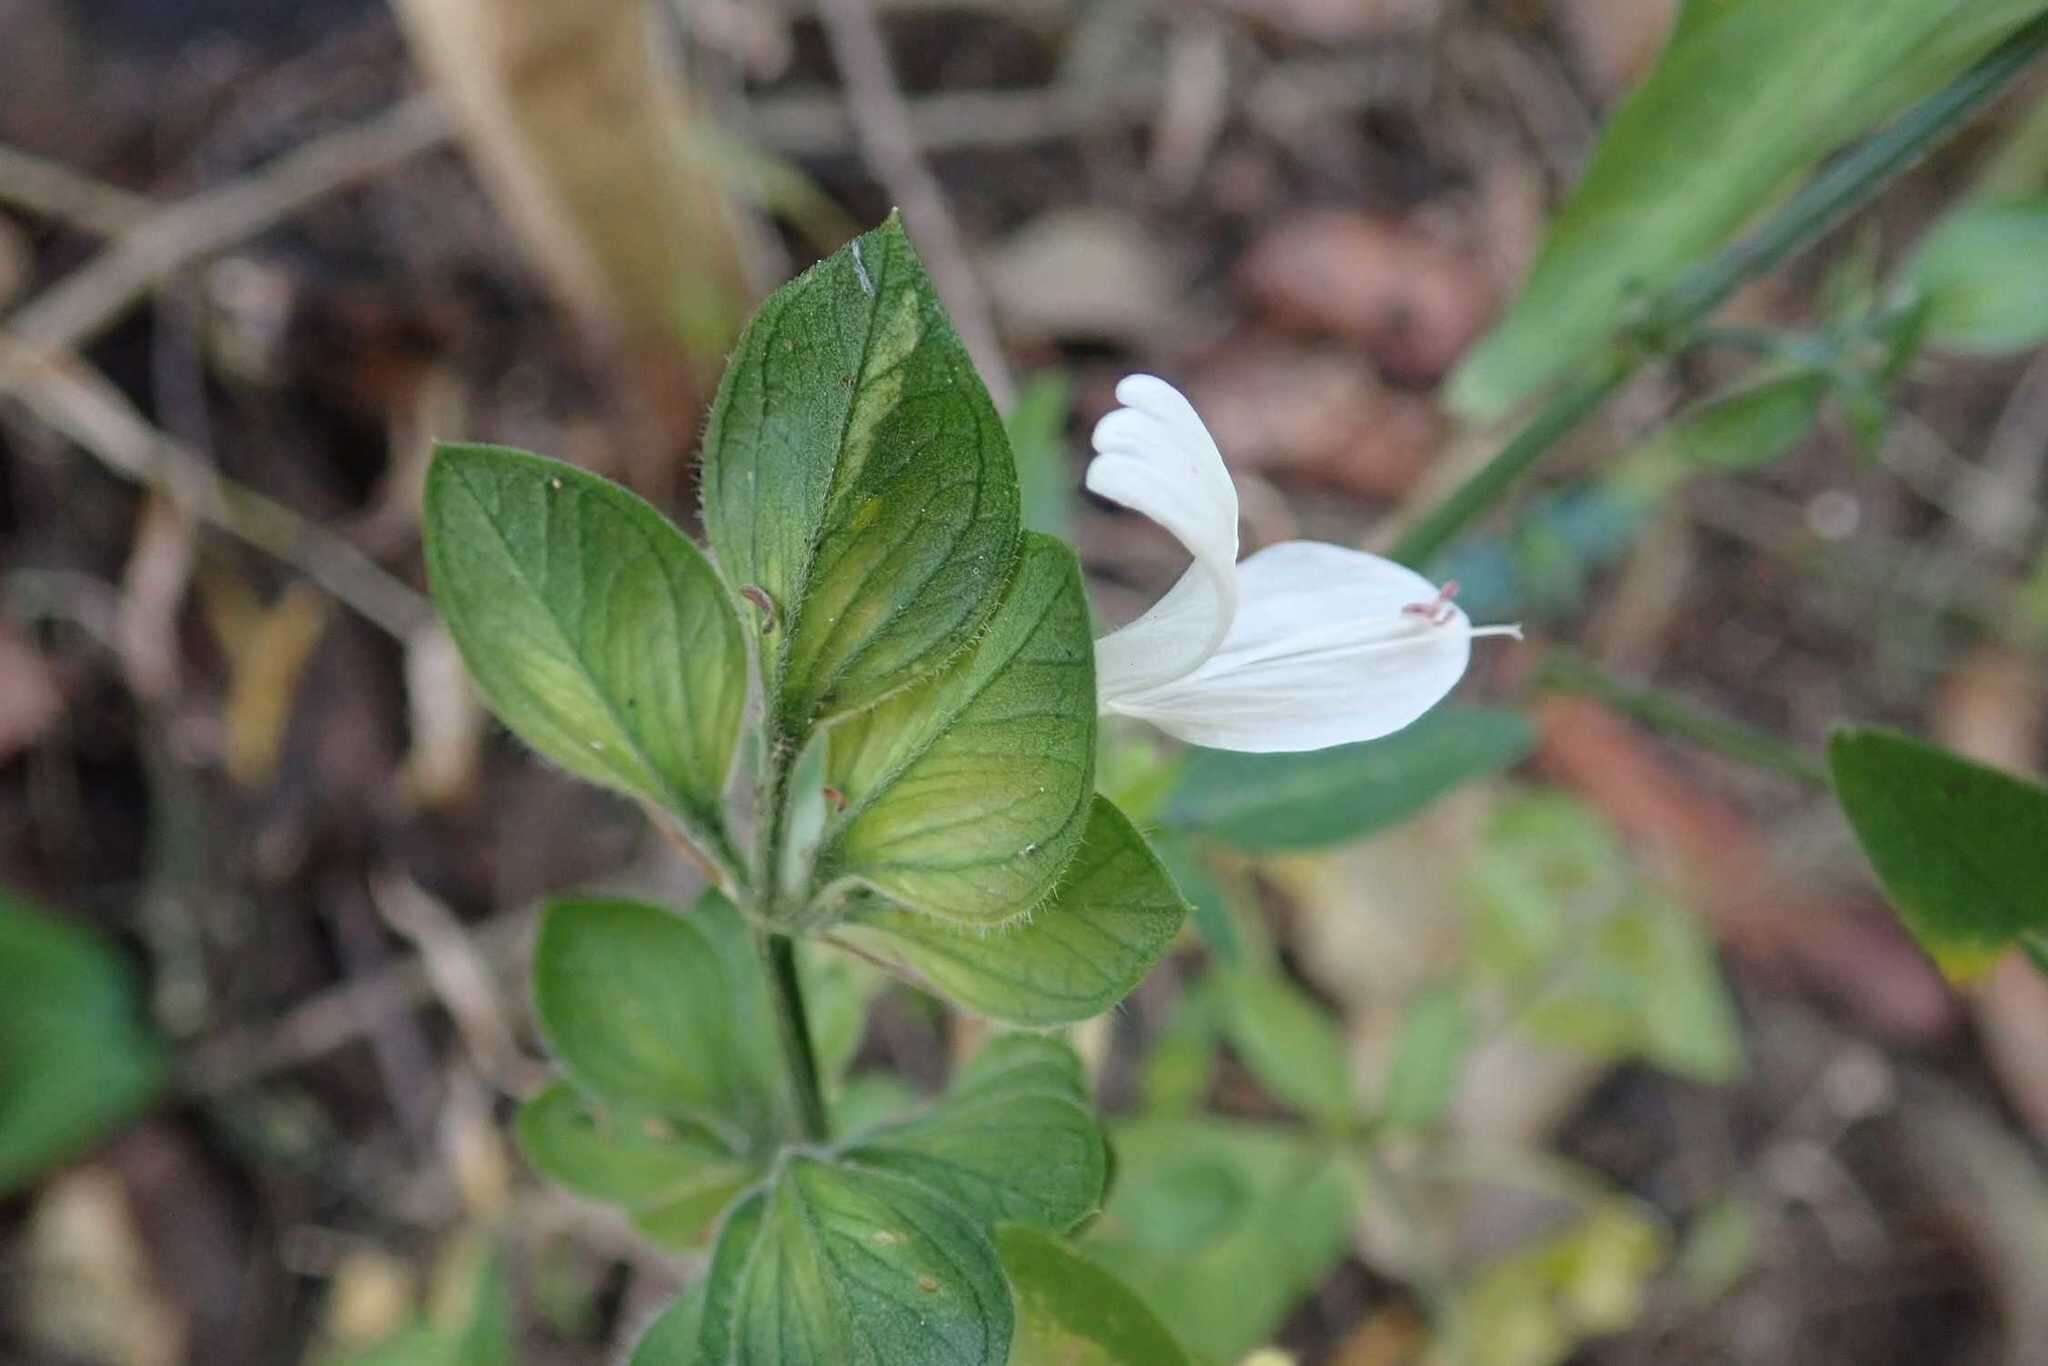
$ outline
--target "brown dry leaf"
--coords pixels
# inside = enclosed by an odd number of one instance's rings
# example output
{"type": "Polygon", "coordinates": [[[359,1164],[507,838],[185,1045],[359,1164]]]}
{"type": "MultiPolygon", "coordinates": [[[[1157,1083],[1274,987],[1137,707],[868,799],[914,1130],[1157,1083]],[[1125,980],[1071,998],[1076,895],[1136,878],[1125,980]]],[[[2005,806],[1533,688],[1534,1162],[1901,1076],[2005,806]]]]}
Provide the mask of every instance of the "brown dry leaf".
{"type": "Polygon", "coordinates": [[[1484,264],[1405,223],[1344,211],[1326,210],[1299,214],[1268,232],[1250,248],[1238,266],[1238,283],[1256,304],[1289,326],[1345,338],[1360,343],[1388,376],[1409,383],[1435,383],[1486,327],[1496,307],[1495,291],[1484,264]]]}
{"type": "Polygon", "coordinates": [[[451,110],[483,178],[560,294],[589,319],[657,355],[681,351],[696,380],[709,385],[750,304],[739,219],[694,120],[670,46],[657,30],[655,8],[638,0],[589,0],[570,6],[546,0],[406,0],[395,7],[416,57],[451,110]]]}
{"type": "Polygon", "coordinates": [[[5,623],[0,623],[0,764],[27,748],[43,735],[62,713],[63,697],[49,663],[35,647],[15,634],[5,623]]]}
{"type": "Polygon", "coordinates": [[[1660,755],[1646,735],[1599,703],[1580,697],[1552,697],[1540,704],[1537,718],[1544,737],[1539,760],[1557,780],[1585,796],[1622,830],[1663,861],[1724,944],[1760,963],[1788,962],[1892,1035],[1924,1040],[1943,1034],[1955,1022],[1955,1001],[1939,974],[1890,917],[1798,885],[1779,867],[1767,839],[1742,813],[1693,785],[1660,755]]]}
{"type": "Polygon", "coordinates": [[[121,1178],[105,1166],[89,1166],[49,1180],[33,1206],[24,1244],[25,1272],[18,1287],[19,1301],[11,1306],[25,1326],[30,1340],[60,1359],[110,1366],[175,1366],[184,1360],[189,1323],[153,1280],[142,1235],[121,1178]]]}
{"type": "Polygon", "coordinates": [[[1333,1358],[1333,1366],[1412,1366],[1421,1361],[1430,1339],[1428,1327],[1414,1311],[1401,1304],[1372,1312],[1346,1337],[1333,1358]]]}
{"type": "Polygon", "coordinates": [[[985,271],[991,295],[1007,332],[1037,337],[1130,341],[1155,338],[1172,330],[1179,304],[1180,285],[1168,251],[1134,217],[1109,209],[1076,208],[1050,211],[1025,224],[991,252],[985,271]]]}
{"type": "Polygon", "coordinates": [[[1655,61],[1671,31],[1678,9],[1677,0],[1564,0],[1559,9],[1564,25],[1601,94],[1611,101],[1639,83],[1655,61]]]}
{"type": "Polygon", "coordinates": [[[1189,382],[1189,396],[1234,467],[1279,475],[1294,475],[1372,498],[1398,499],[1415,485],[1442,442],[1446,426],[1433,403],[1385,388],[1365,358],[1342,351],[1257,342],[1229,348],[1211,358],[1189,382]]]}
{"type": "Polygon", "coordinates": [[[361,1348],[387,1339],[403,1327],[412,1314],[418,1291],[415,1278],[404,1262],[377,1248],[356,1248],[346,1253],[334,1270],[326,1311],[326,1333],[336,1346],[361,1348]]]}
{"type": "Polygon", "coordinates": [[[1411,32],[1429,27],[1442,10],[1442,0],[1225,0],[1225,8],[1236,15],[1282,32],[1314,41],[1334,43],[1411,32]]]}
{"type": "Polygon", "coordinates": [[[273,607],[251,610],[247,602],[215,580],[207,582],[210,612],[231,663],[231,678],[223,711],[225,769],[236,783],[251,788],[264,786],[274,774],[305,667],[328,624],[333,610],[328,599],[310,585],[296,582],[284,592],[273,607]]]}

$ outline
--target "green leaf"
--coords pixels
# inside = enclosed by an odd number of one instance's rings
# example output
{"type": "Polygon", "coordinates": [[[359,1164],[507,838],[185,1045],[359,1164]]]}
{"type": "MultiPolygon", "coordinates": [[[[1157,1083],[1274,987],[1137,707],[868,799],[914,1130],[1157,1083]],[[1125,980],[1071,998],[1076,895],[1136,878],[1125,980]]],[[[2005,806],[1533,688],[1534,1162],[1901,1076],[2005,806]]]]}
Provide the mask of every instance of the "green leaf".
{"type": "Polygon", "coordinates": [[[1919,245],[1903,275],[1927,300],[1927,339],[1951,351],[1994,355],[2026,350],[2048,339],[2048,195],[2023,198],[1969,201],[1949,214],[1919,245]]]}
{"type": "Polygon", "coordinates": [[[1071,542],[1072,505],[1075,495],[1075,480],[1069,465],[1065,433],[1071,409],[1071,383],[1065,372],[1045,369],[1027,378],[1004,424],[1019,478],[1023,527],[1071,542]]]}
{"type": "Polygon", "coordinates": [[[144,1023],[134,983],[124,962],[96,936],[0,891],[0,1035],[0,1197],[24,1187],[49,1166],[69,1158],[128,1121],[151,1101],[165,1081],[165,1059],[161,1046],[144,1023]]]}
{"type": "Polygon", "coordinates": [[[1390,1125],[1406,1128],[1425,1128],[1440,1119],[1455,1096],[1463,1064],[1472,1041],[1472,1020],[1464,997],[1456,988],[1442,987],[1425,990],[1407,1007],[1380,1103],[1380,1117],[1390,1125]]]}
{"type": "Polygon", "coordinates": [[[1033,533],[1001,604],[975,647],[943,672],[832,728],[830,778],[847,803],[818,860],[820,883],[842,880],[874,889],[903,906],[966,924],[990,926],[1021,916],[1046,895],[1080,842],[1089,812],[1095,748],[1093,649],[1078,562],[1060,543],[1033,533]]]}
{"type": "Polygon", "coordinates": [[[462,1366],[512,1366],[516,1359],[516,1317],[502,1257],[494,1252],[480,1256],[472,1282],[465,1288],[466,1321],[461,1322],[457,1334],[457,1347],[451,1361],[462,1366]]]}
{"type": "Polygon", "coordinates": [[[1694,7],[1648,78],[1614,115],[1578,187],[1554,223],[1530,278],[1509,315],[1469,354],[1449,383],[1448,400],[1460,414],[1491,421],[1567,373],[1620,328],[1631,306],[1728,240],[1800,173],[1838,145],[1959,72],[2041,7],[2037,0],[1803,0],[1730,0],[1694,7]]]}
{"type": "Polygon", "coordinates": [[[1189,1358],[1151,1309],[1127,1286],[1056,1238],[1026,1226],[1008,1225],[996,1231],[997,1246],[1012,1287],[1018,1323],[1007,1366],[1187,1366],[1189,1358]]]}
{"type": "Polygon", "coordinates": [[[989,1091],[1043,1091],[1063,1094],[1078,1102],[1086,1102],[1089,1093],[1088,1080],[1080,1058],[1073,1049],[1055,1038],[1025,1033],[1010,1033],[993,1036],[959,1072],[950,1093],[956,1099],[989,1091]]]}
{"type": "Polygon", "coordinates": [[[865,904],[833,933],[890,965],[915,984],[937,991],[964,1009],[1018,1026],[1045,1027],[1090,1018],[1111,1008],[1132,991],[1170,946],[1186,916],[1186,906],[1141,836],[1106,798],[1096,797],[1083,841],[1048,900],[1028,916],[988,931],[961,930],[931,917],[877,902],[865,904]]]}
{"type": "Polygon", "coordinates": [[[1467,881],[1477,915],[1471,939],[1474,965],[1511,998],[1529,1002],[1514,1021],[1530,1038],[1602,1058],[1640,1058],[1699,1081],[1726,1081],[1741,1071],[1740,1028],[1722,980],[1715,946],[1694,915],[1633,869],[1607,823],[1583,804],[1553,793],[1520,798],[1503,806],[1467,881]]]}
{"type": "Polygon", "coordinates": [[[541,753],[583,779],[659,803],[731,865],[721,810],[746,698],[748,674],[744,640],[725,590],[701,552],[656,510],[631,493],[577,468],[526,453],[488,446],[442,445],[428,472],[423,520],[427,562],[436,603],[485,699],[507,725],[541,753]]]}
{"type": "Polygon", "coordinates": [[[1656,443],[1681,465],[1729,473],[1758,468],[1778,459],[1803,441],[1816,425],[1831,383],[1827,376],[1807,371],[1765,379],[1706,401],[1684,414],[1656,443]]]}
{"type": "Polygon", "coordinates": [[[1001,421],[895,216],[772,295],[748,326],[721,383],[705,440],[704,516],[722,571],[734,588],[759,589],[774,609],[756,620],[771,715],[782,735],[801,736],[814,720],[871,704],[966,647],[992,608],[1017,554],[1020,495],[1001,421]]]}
{"type": "Polygon", "coordinates": [[[1226,990],[1225,1033],[1239,1057],[1277,1099],[1309,1115],[1342,1125],[1354,1116],[1356,1105],[1348,1048],[1337,1023],[1326,1009],[1277,973],[1244,971],[1231,975],[1226,990]]]}
{"type": "Polygon", "coordinates": [[[696,1366],[701,1359],[697,1348],[705,1305],[704,1283],[701,1279],[666,1309],[643,1333],[630,1359],[629,1366],[696,1366]]]}
{"type": "Polygon", "coordinates": [[[1951,973],[1970,975],[2019,942],[2048,930],[2048,790],[1927,744],[1884,730],[1845,728],[1832,736],[1827,755],[1836,795],[1894,907],[1917,938],[1951,973]]]}
{"type": "Polygon", "coordinates": [[[578,1089],[623,1111],[691,1121],[722,1136],[737,1152],[782,1133],[783,1103],[763,983],[746,941],[747,929],[729,903],[713,895],[686,917],[637,902],[595,899],[552,903],[544,915],[533,960],[536,1011],[550,1048],[578,1089]]]}
{"type": "Polygon", "coordinates": [[[917,1181],[987,1223],[1017,1221],[1065,1232],[1098,1208],[1107,1178],[1108,1154],[1102,1132],[1086,1102],[1078,1060],[1065,1044],[1047,1038],[1020,1035],[997,1038],[985,1049],[977,1067],[966,1070],[952,1094],[921,1117],[869,1134],[849,1144],[842,1157],[851,1166],[894,1172],[917,1181]]]}
{"type": "Polygon", "coordinates": [[[1081,1245],[1087,1255],[1116,1274],[1156,1311],[1189,1350],[1214,1361],[1236,1361],[1270,1338],[1291,1309],[1320,1285],[1351,1248],[1354,1204],[1350,1184],[1325,1150],[1291,1131],[1215,1119],[1150,1120],[1117,1130],[1118,1177],[1103,1215],[1081,1245]]]}
{"type": "Polygon", "coordinates": [[[1560,1366],[1586,1339],[1623,1331],[1640,1319],[1648,1289],[1667,1256],[1666,1239],[1652,1212],[1615,1197],[1592,1206],[1582,1219],[1489,1265],[1459,1288],[1451,1311],[1446,1314],[1443,1347],[1449,1359],[1499,1366],[1560,1366]]]}
{"type": "Polygon", "coordinates": [[[704,1231],[737,1195],[760,1176],[760,1164],[735,1153],[714,1134],[654,1115],[605,1109],[564,1083],[556,1083],[522,1106],[517,1119],[517,1139],[530,1164],[550,1179],[585,1198],[626,1206],[642,1229],[667,1246],[683,1250],[695,1246],[704,1231]]]}
{"type": "Polygon", "coordinates": [[[1302,753],[1250,754],[1200,749],[1191,751],[1166,815],[1168,825],[1205,834],[1249,853],[1300,850],[1346,842],[1403,821],[1465,781],[1513,766],[1534,749],[1534,730],[1520,713],[1495,709],[1441,708],[1402,731],[1380,740],[1302,753]]]}
{"type": "Polygon", "coordinates": [[[1005,1366],[1012,1335],[1013,1312],[1008,1288],[992,1242],[968,1215],[915,1182],[887,1172],[848,1169],[810,1156],[793,1155],[786,1160],[774,1185],[744,1200],[726,1222],[707,1279],[706,1306],[699,1343],[700,1358],[726,1366],[784,1366],[788,1363],[829,1363],[847,1366],[1005,1366]]]}

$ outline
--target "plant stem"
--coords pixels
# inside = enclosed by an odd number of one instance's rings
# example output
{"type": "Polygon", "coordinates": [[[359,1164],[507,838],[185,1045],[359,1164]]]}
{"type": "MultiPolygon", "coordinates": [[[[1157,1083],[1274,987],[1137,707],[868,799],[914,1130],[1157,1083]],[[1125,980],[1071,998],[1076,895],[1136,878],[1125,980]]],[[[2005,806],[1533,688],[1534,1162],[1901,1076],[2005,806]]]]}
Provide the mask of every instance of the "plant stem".
{"type": "Polygon", "coordinates": [[[792,937],[757,928],[755,940],[767,982],[773,1013],[803,1137],[810,1142],[822,1142],[830,1136],[815,1050],[807,1018],[792,937]]]}
{"type": "Polygon", "coordinates": [[[1495,457],[1400,537],[1391,557],[1419,568],[1500,499],[1507,489],[1627,381],[1648,359],[1688,345],[1692,330],[1744,283],[1765,273],[1818,238],[1907,169],[1968,115],[1998,93],[2048,45],[2048,15],[2026,24],[1983,59],[1820,172],[1752,235],[1686,272],[1650,299],[1637,320],[1495,457]]]}
{"type": "Polygon", "coordinates": [[[1591,661],[1570,651],[1555,649],[1546,654],[1536,679],[1537,686],[1590,696],[1660,732],[1680,738],[1728,757],[1823,789],[1830,785],[1825,766],[1816,756],[1767,732],[1706,711],[1661,689],[1627,684],[1611,676],[1591,661]]]}
{"type": "Polygon", "coordinates": [[[1598,365],[1557,395],[1507,446],[1401,536],[1391,552],[1391,559],[1420,568],[1490,507],[1561,440],[1610,398],[1637,369],[1641,358],[1611,349],[1598,365]]]}

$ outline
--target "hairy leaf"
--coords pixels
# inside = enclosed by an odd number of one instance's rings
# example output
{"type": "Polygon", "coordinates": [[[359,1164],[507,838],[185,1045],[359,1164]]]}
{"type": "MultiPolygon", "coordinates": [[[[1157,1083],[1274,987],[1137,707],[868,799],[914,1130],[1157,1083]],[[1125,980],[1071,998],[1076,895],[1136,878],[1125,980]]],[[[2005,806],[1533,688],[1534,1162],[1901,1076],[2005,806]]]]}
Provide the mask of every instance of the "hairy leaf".
{"type": "Polygon", "coordinates": [[[668,1247],[689,1248],[732,1200],[760,1175],[759,1162],[737,1154],[715,1135],[651,1114],[605,1108],[564,1083],[556,1083],[521,1107],[516,1126],[520,1147],[533,1166],[553,1181],[586,1198],[626,1206],[642,1229],[668,1247]]]}
{"type": "Polygon", "coordinates": [[[705,440],[705,520],[723,572],[735,589],[758,590],[771,606],[755,619],[772,715],[781,734],[802,735],[814,720],[869,705],[965,647],[993,606],[1017,554],[1020,494],[1002,423],[894,216],[771,296],[748,327],[721,384],[705,440]]]}
{"type": "Polygon", "coordinates": [[[745,943],[746,929],[728,902],[709,896],[687,917],[637,902],[595,899],[552,903],[545,913],[534,957],[535,1006],[551,1049],[580,1090],[623,1111],[691,1121],[730,1139],[736,1149],[781,1133],[782,1101],[764,987],[745,943]]]}
{"type": "Polygon", "coordinates": [[[701,552],[651,506],[629,492],[579,469],[527,453],[489,446],[445,445],[438,448],[427,478],[423,523],[434,598],[478,686],[497,715],[526,742],[579,777],[660,804],[730,862],[720,805],[734,756],[748,678],[744,640],[727,593],[701,552]]]}
{"type": "Polygon", "coordinates": [[[975,647],[943,672],[836,726],[831,733],[830,779],[847,804],[818,859],[819,881],[852,880],[917,911],[968,924],[995,925],[1027,913],[1053,885],[1081,840],[1092,790],[1095,724],[1093,647],[1077,562],[1069,549],[1033,533],[1000,606],[975,647]]]}
{"type": "Polygon", "coordinates": [[[1042,1027],[1088,1019],[1109,1009],[1131,992],[1170,946],[1187,914],[1186,904],[1141,836],[1106,798],[1096,797],[1083,841],[1048,900],[1024,918],[986,931],[964,929],[881,902],[866,903],[834,933],[895,967],[911,981],[941,993],[964,1009],[1016,1025],[1042,1027]]]}
{"type": "Polygon", "coordinates": [[[1127,1285],[1056,1238],[1031,1227],[1009,1224],[997,1231],[997,1244],[1016,1302],[1017,1328],[1008,1366],[1187,1366],[1189,1358],[1157,1316],[1127,1285]]]}
{"type": "Polygon", "coordinates": [[[915,1181],[887,1172],[851,1169],[800,1154],[785,1161],[773,1186],[748,1197],[727,1219],[708,1275],[699,1349],[702,1362],[733,1366],[785,1366],[789,1363],[829,1363],[846,1366],[1005,1366],[1012,1336],[1013,1314],[1008,1287],[991,1241],[971,1217],[915,1181]]]}
{"type": "Polygon", "coordinates": [[[989,1224],[1014,1220],[1060,1231],[1069,1230],[1098,1207],[1108,1175],[1106,1143],[1081,1086],[1079,1062],[1063,1042],[1032,1036],[1005,1036],[987,1046],[977,1066],[964,1072],[953,1092],[924,1115],[862,1137],[848,1147],[843,1158],[852,1165],[900,1173],[918,1181],[989,1224]]]}

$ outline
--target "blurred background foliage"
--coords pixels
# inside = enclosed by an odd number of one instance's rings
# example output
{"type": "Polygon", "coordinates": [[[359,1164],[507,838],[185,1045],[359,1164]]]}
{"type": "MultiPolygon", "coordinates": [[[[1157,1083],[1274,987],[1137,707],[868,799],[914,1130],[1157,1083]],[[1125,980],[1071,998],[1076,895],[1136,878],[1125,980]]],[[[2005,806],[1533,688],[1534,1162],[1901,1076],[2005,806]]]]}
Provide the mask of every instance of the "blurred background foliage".
{"type": "MultiPolygon", "coordinates": [[[[1186,942],[1124,1008],[1076,1033],[1116,1136],[1116,1180],[1079,1251],[1125,1279],[1198,1360],[1342,1363],[2046,1361],[2048,993],[2038,974],[2040,788],[2043,742],[2048,596],[2040,475],[2048,430],[2048,98],[2030,70],[1814,246],[1742,286],[1703,327],[1669,312],[1746,233],[1765,232],[1856,143],[2040,28],[2027,0],[602,0],[315,1],[0,0],[0,854],[0,1359],[43,1365],[610,1362],[695,1266],[526,1172],[507,1118],[544,1080],[523,973],[541,896],[577,888],[692,899],[698,878],[628,807],[540,766],[485,724],[417,589],[419,479],[434,435],[501,441],[577,460],[687,516],[706,394],[751,300],[898,204],[1009,420],[1031,525],[1078,542],[1103,621],[1123,620],[1180,571],[1171,542],[1078,492],[1086,433],[1122,372],[1152,368],[1186,388],[1233,464],[1250,548],[1299,534],[1386,549],[1555,394],[1596,375],[1611,402],[1573,424],[1504,509],[1431,554],[1475,619],[1524,621],[1528,645],[1484,650],[1463,698],[1388,742],[1294,757],[1172,752],[1135,730],[1105,737],[1102,785],[1154,837],[1197,910],[1186,942]],[[1937,829],[2009,835],[1997,862],[1937,829]]],[[[911,992],[848,993],[846,1105],[880,1116],[928,1098],[981,1031],[911,992]]],[[[1057,1352],[1067,1325],[1043,1316],[1031,1350],[1057,1352]]]]}

